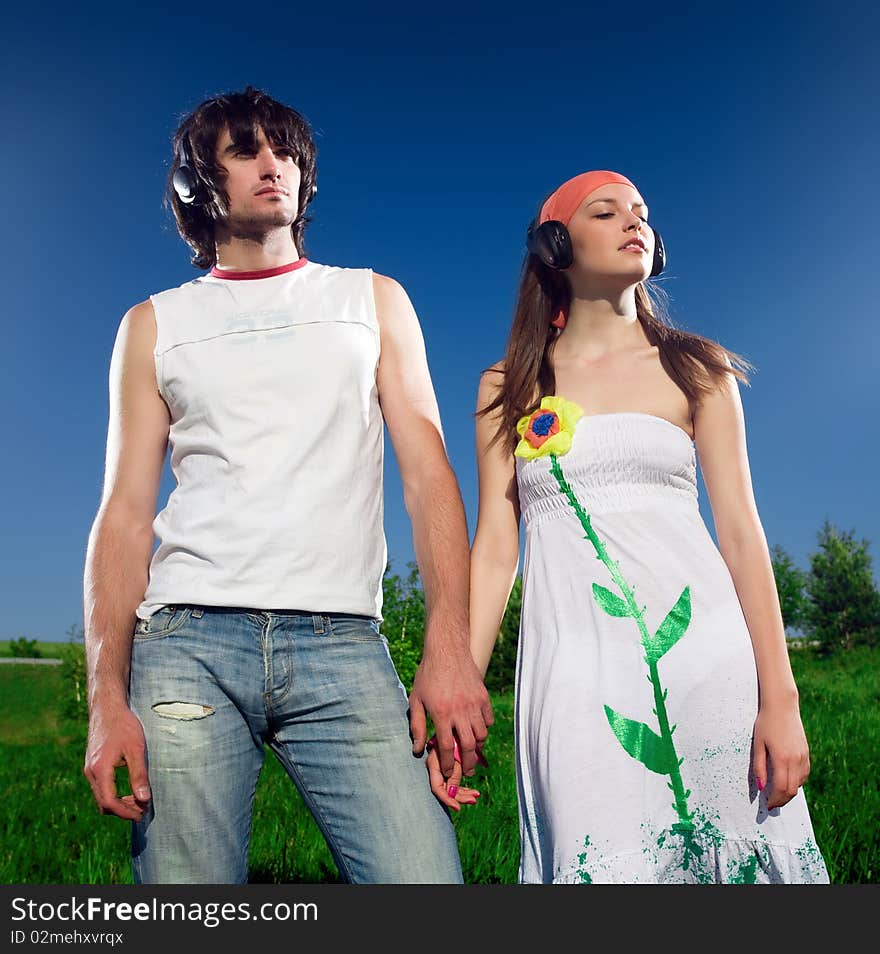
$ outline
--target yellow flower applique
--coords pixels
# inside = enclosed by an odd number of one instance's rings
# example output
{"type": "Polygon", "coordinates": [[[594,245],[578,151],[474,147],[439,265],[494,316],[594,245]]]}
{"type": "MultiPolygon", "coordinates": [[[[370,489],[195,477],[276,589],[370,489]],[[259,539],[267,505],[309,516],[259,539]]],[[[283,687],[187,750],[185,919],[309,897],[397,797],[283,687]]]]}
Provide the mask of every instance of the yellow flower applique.
{"type": "Polygon", "coordinates": [[[557,396],[542,397],[540,407],[530,415],[523,416],[517,423],[516,429],[521,438],[514,452],[516,456],[529,460],[548,455],[562,456],[569,451],[577,422],[583,415],[582,409],[576,404],[557,396]]]}

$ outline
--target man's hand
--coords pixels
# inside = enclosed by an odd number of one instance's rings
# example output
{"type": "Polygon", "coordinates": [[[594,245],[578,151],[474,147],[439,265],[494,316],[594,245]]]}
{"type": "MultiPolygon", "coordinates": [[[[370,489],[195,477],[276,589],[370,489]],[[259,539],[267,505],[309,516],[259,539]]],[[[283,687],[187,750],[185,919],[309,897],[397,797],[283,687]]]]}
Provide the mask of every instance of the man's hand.
{"type": "Polygon", "coordinates": [[[123,706],[104,709],[94,706],[91,714],[84,772],[101,812],[133,821],[140,821],[149,803],[151,796],[145,758],[146,744],[142,725],[130,708],[123,706]],[[115,782],[115,768],[126,765],[133,794],[119,797],[115,782]]]}
{"type": "Polygon", "coordinates": [[[430,715],[435,728],[440,770],[444,778],[450,778],[455,768],[454,743],[458,740],[462,774],[472,776],[478,761],[484,763],[482,748],[494,719],[490,698],[465,642],[459,651],[450,650],[447,643],[442,652],[432,653],[426,651],[416,673],[410,695],[410,723],[414,754],[421,756],[427,740],[426,712],[430,715]]]}

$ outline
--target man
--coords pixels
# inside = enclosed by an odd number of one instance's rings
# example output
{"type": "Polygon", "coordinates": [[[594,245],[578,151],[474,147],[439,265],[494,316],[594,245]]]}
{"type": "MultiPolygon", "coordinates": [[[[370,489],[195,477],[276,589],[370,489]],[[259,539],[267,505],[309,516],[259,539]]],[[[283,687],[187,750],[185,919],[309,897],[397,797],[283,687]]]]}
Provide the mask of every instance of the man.
{"type": "Polygon", "coordinates": [[[306,208],[315,192],[315,149],[308,126],[297,112],[250,88],[203,102],[177,129],[169,196],[180,233],[194,251],[193,264],[211,273],[136,305],[121,320],[110,368],[110,410],[104,491],[88,543],[84,585],[85,638],[89,676],[90,726],[85,771],[101,811],[133,821],[133,871],[137,883],[245,882],[254,790],[266,743],[284,765],[322,829],[343,879],[352,882],[460,882],[461,872],[449,809],[474,799],[449,797],[444,780],[472,773],[493,718],[489,698],[468,650],[468,537],[460,493],[447,459],[418,319],[402,286],[369,270],[325,267],[301,257],[306,208]],[[408,703],[379,630],[386,551],[382,520],[383,422],[394,443],[426,596],[425,652],[408,703]],[[178,485],[153,523],[166,447],[178,485]],[[430,782],[425,768],[426,714],[436,727],[430,782]],[[126,765],[133,794],[118,796],[113,767],[126,765]]]}

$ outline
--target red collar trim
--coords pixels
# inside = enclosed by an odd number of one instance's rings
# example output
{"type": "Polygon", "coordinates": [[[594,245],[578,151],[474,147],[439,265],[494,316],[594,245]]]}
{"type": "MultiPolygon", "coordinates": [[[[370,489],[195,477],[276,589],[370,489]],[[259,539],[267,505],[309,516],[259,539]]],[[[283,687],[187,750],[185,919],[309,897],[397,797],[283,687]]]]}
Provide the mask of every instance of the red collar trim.
{"type": "Polygon", "coordinates": [[[272,268],[248,271],[225,269],[219,269],[215,266],[211,270],[210,275],[214,277],[229,280],[249,280],[269,278],[299,269],[308,263],[307,258],[302,257],[298,260],[288,264],[272,268]]]}

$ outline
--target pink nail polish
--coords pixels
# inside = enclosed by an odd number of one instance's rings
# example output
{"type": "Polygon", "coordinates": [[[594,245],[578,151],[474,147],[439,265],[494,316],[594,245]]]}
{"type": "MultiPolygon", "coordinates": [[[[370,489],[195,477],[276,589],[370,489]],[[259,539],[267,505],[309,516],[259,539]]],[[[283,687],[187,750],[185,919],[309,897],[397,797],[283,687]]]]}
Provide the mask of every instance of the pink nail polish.
{"type": "Polygon", "coordinates": [[[764,783],[760,777],[756,777],[756,781],[757,787],[759,791],[762,791],[764,787],[764,783]]]}
{"type": "Polygon", "coordinates": [[[458,786],[454,785],[448,787],[448,793],[450,797],[455,798],[458,791],[458,786]]]}

